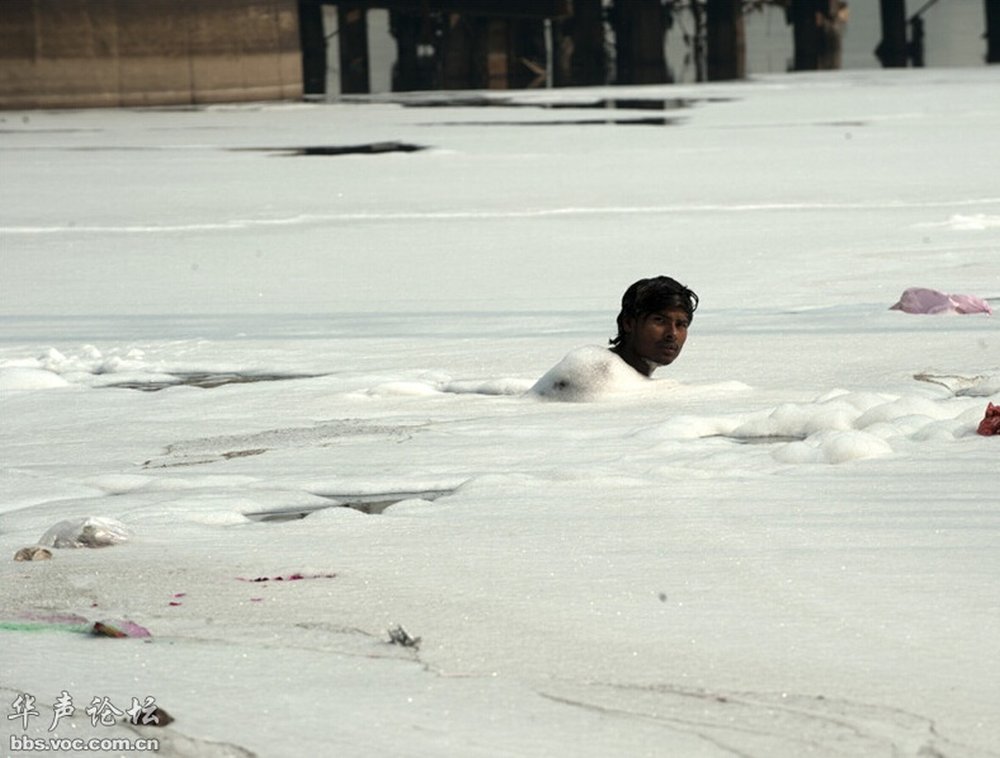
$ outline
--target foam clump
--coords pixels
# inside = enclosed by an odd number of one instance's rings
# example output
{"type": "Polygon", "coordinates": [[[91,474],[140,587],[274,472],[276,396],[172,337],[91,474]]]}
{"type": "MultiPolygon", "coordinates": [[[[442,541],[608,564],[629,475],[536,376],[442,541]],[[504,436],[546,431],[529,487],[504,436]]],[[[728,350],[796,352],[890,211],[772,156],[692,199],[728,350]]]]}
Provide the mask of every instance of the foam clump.
{"type": "Polygon", "coordinates": [[[0,368],[0,391],[49,389],[69,386],[68,382],[56,373],[43,368],[17,367],[0,368]]]}
{"type": "Polygon", "coordinates": [[[116,520],[103,517],[88,516],[82,518],[60,521],[48,529],[39,541],[39,545],[57,548],[95,548],[111,546],[128,541],[131,536],[125,526],[116,520]]]}
{"type": "MultiPolygon", "coordinates": [[[[833,390],[808,403],[785,403],[765,411],[721,416],[674,416],[654,426],[637,432],[639,438],[653,441],[721,437],[735,441],[776,444],[772,456],[782,463],[816,463],[833,464],[888,455],[902,442],[949,442],[975,433],[983,413],[980,406],[969,406],[967,402],[932,400],[922,397],[833,390]]],[[[1000,434],[1000,407],[991,404],[982,423],[991,431],[995,426],[1000,434]]]]}
{"type": "Polygon", "coordinates": [[[885,456],[893,452],[889,444],[879,437],[860,431],[834,431],[809,437],[805,440],[785,445],[774,453],[775,459],[785,463],[822,463],[837,464],[851,461],[885,456]]]}
{"type": "Polygon", "coordinates": [[[733,435],[740,438],[757,437],[804,437],[827,431],[846,431],[856,428],[856,419],[862,414],[885,404],[889,398],[868,393],[832,393],[813,403],[784,403],[768,413],[752,417],[735,429],[733,435]]]}
{"type": "Polygon", "coordinates": [[[462,380],[458,381],[450,381],[444,384],[442,391],[455,394],[508,395],[520,395],[529,390],[533,384],[529,381],[513,378],[501,378],[479,381],[462,380]]]}
{"type": "Polygon", "coordinates": [[[424,382],[416,381],[394,381],[380,384],[367,390],[367,394],[373,396],[422,396],[435,395],[439,394],[439,389],[424,382]]]}
{"type": "Polygon", "coordinates": [[[547,399],[578,402],[590,401],[611,395],[641,389],[647,386],[647,380],[610,350],[595,346],[587,346],[573,350],[543,376],[530,388],[529,393],[547,399]]]}

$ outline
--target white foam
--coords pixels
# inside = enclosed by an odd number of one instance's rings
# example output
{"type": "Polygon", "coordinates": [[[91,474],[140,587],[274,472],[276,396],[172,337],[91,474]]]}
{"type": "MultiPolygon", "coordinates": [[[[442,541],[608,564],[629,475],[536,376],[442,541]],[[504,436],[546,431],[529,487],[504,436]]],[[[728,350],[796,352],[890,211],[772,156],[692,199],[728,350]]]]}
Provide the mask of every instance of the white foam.
{"type": "Polygon", "coordinates": [[[37,368],[6,367],[0,369],[0,391],[15,391],[38,390],[57,388],[70,386],[67,381],[57,374],[45,369],[37,368]]]}
{"type": "Polygon", "coordinates": [[[615,395],[648,389],[650,382],[608,349],[594,346],[588,346],[574,349],[536,382],[530,389],[530,393],[543,398],[577,402],[595,400],[615,395]]]}
{"type": "Polygon", "coordinates": [[[814,435],[803,441],[790,443],[777,449],[773,454],[776,460],[787,463],[822,463],[839,464],[857,460],[886,456],[892,453],[892,447],[879,437],[860,431],[832,431],[814,435]]]}
{"type": "MultiPolygon", "coordinates": [[[[448,126],[456,111],[336,103],[289,109],[104,109],[7,115],[2,154],[3,245],[0,368],[45,370],[77,386],[71,391],[9,392],[0,399],[0,605],[5,613],[123,614],[150,629],[154,641],[97,642],[75,632],[5,630],[2,669],[7,705],[18,691],[39,697],[31,735],[45,738],[54,698],[65,688],[78,704],[66,734],[135,737],[124,725],[93,729],[83,707],[96,694],[123,705],[149,694],[176,717],[163,752],[275,755],[539,754],[796,755],[988,754],[998,743],[996,440],[974,432],[996,390],[998,333],[990,318],[911,319],[886,309],[911,284],[996,297],[996,155],[999,68],[979,71],[822,72],[729,84],[635,88],[627,98],[697,98],[673,127],[448,126]],[[681,360],[647,379],[582,362],[563,366],[585,403],[540,402],[532,382],[574,345],[592,343],[600,364],[624,287],[661,272],[690,284],[703,298],[681,360]],[[87,513],[116,518],[136,536],[119,549],[55,551],[52,561],[16,564],[9,558],[55,522],[87,513]],[[324,378],[147,392],[103,389],[109,382],[201,370],[250,373],[262,367],[324,378]],[[437,148],[393,159],[286,158],[228,148],[275,144],[293,146],[409,138],[437,148]],[[348,493],[415,498],[373,516],[330,504],[348,493]],[[388,644],[385,630],[396,623],[424,640],[419,651],[388,644]],[[315,573],[316,581],[238,581],[315,573]],[[292,522],[244,514],[305,514],[292,522]]],[[[509,121],[509,109],[477,109],[481,121],[509,121]]]]}
{"type": "Polygon", "coordinates": [[[367,394],[374,396],[423,396],[436,395],[440,394],[440,390],[435,386],[424,382],[414,381],[397,381],[393,382],[386,382],[367,389],[367,394]]]}
{"type": "Polygon", "coordinates": [[[499,378],[501,379],[446,381],[440,389],[444,392],[459,394],[508,395],[521,395],[530,390],[534,383],[530,380],[511,378],[499,378]]]}

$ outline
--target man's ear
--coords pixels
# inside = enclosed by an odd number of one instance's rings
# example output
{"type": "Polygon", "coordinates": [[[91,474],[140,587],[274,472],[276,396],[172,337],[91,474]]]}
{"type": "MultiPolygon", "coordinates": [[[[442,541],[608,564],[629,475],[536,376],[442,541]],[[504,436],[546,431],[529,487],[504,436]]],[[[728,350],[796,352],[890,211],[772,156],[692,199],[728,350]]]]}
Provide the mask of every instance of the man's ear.
{"type": "Polygon", "coordinates": [[[636,319],[632,317],[624,317],[621,322],[621,328],[622,332],[626,334],[630,334],[634,331],[636,323],[636,319]]]}

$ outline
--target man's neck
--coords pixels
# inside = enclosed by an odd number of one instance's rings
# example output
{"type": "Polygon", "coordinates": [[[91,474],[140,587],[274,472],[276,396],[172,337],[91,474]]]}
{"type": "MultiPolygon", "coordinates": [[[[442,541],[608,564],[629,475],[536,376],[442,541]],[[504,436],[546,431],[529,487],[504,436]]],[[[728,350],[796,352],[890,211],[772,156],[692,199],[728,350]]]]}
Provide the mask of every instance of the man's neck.
{"type": "Polygon", "coordinates": [[[621,345],[617,345],[610,350],[617,355],[626,363],[640,374],[647,378],[651,377],[652,373],[661,365],[641,357],[633,352],[624,350],[621,345]]]}

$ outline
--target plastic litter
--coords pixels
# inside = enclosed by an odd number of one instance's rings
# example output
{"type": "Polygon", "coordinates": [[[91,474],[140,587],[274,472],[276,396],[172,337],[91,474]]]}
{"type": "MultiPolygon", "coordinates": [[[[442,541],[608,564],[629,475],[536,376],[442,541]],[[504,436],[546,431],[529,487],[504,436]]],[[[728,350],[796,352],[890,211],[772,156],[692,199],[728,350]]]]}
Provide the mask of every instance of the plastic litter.
{"type": "Polygon", "coordinates": [[[27,631],[48,631],[53,630],[74,632],[114,638],[148,638],[153,636],[148,629],[130,620],[122,618],[100,620],[92,622],[85,617],[77,614],[64,613],[32,612],[28,611],[8,618],[0,615],[0,630],[27,631]]]}
{"type": "Polygon", "coordinates": [[[0,631],[23,631],[28,632],[51,631],[69,631],[74,633],[87,632],[90,627],[90,622],[84,617],[76,614],[64,613],[33,612],[29,611],[16,614],[12,616],[0,615],[0,631]]]}
{"type": "Polygon", "coordinates": [[[20,548],[15,554],[13,558],[14,561],[34,561],[52,559],[52,552],[46,548],[39,545],[20,548]]]}
{"type": "Polygon", "coordinates": [[[396,625],[388,630],[389,640],[389,644],[391,644],[418,649],[421,641],[421,637],[413,637],[404,629],[402,625],[396,625]]]}
{"type": "Polygon", "coordinates": [[[137,638],[146,638],[152,636],[148,629],[127,619],[113,619],[115,620],[96,621],[91,628],[91,633],[96,636],[103,636],[115,638],[124,638],[128,637],[137,638]]]}
{"type": "Polygon", "coordinates": [[[978,426],[977,433],[984,436],[1000,435],[1000,406],[989,403],[984,417],[978,426]]]}
{"type": "Polygon", "coordinates": [[[93,548],[105,547],[129,541],[131,535],[122,523],[110,518],[88,516],[83,518],[60,521],[48,529],[39,541],[40,545],[58,548],[78,548],[82,547],[93,548]]]}
{"type": "Polygon", "coordinates": [[[900,310],[906,313],[917,314],[942,314],[946,313],[959,314],[986,313],[992,315],[992,307],[983,299],[972,295],[956,294],[948,294],[936,290],[924,288],[908,288],[902,294],[898,302],[889,308],[892,310],[900,310]]]}

